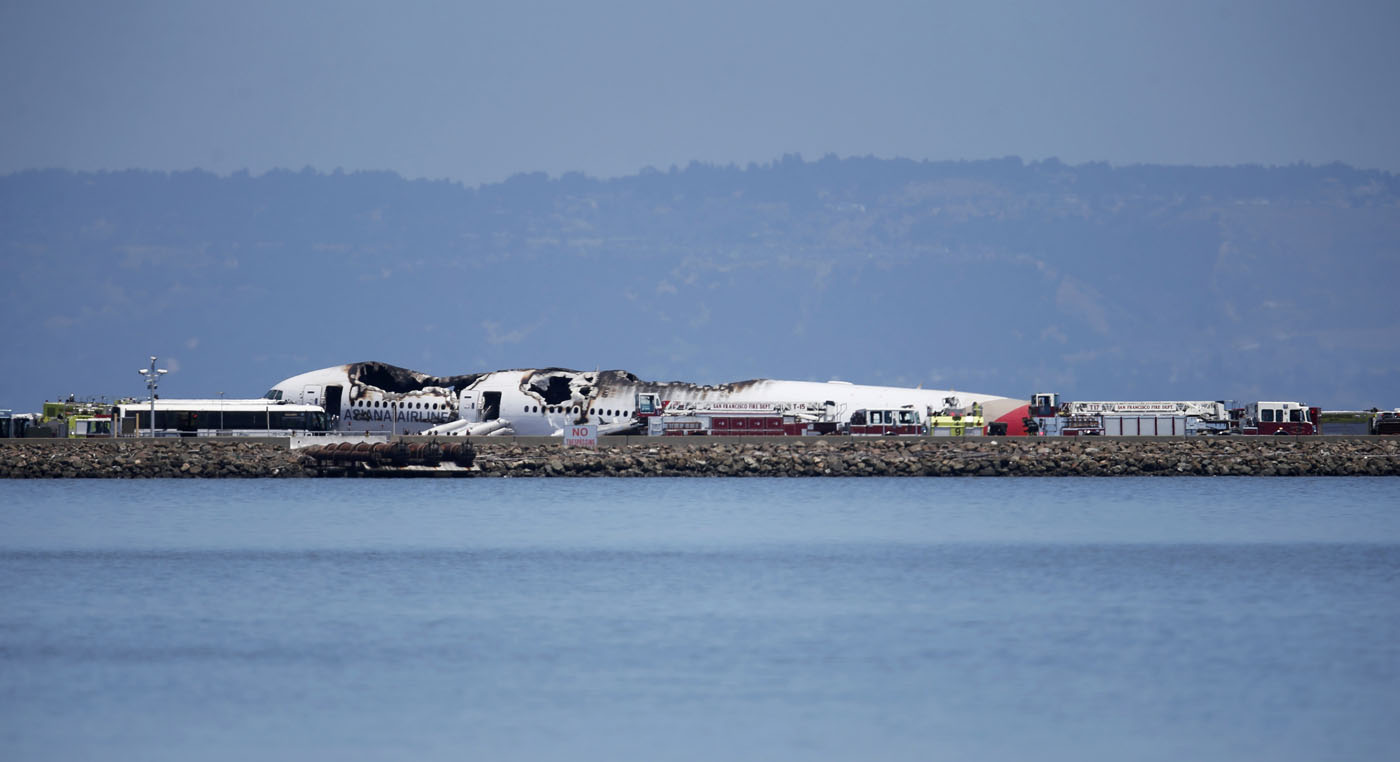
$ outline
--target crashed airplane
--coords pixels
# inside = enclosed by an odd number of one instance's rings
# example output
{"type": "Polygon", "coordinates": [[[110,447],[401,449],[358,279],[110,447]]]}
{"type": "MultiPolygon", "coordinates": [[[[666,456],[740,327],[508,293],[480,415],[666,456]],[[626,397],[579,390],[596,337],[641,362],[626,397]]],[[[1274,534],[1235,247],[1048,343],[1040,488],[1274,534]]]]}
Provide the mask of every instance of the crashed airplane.
{"type": "Polygon", "coordinates": [[[359,362],[308,372],[281,381],[264,395],[270,399],[323,406],[340,432],[357,433],[560,436],[565,426],[596,423],[599,434],[617,434],[638,430],[635,416],[639,395],[655,395],[663,406],[678,402],[705,403],[816,403],[833,411],[839,420],[848,421],[850,413],[863,409],[911,407],[921,413],[980,404],[987,422],[1006,422],[1009,434],[1025,434],[1022,420],[1028,413],[1026,402],[1001,396],[945,390],[858,385],[839,381],[815,382],[761,379],[716,385],[646,381],[621,370],[580,371],[560,368],[520,369],[437,377],[380,362],[359,362]]]}

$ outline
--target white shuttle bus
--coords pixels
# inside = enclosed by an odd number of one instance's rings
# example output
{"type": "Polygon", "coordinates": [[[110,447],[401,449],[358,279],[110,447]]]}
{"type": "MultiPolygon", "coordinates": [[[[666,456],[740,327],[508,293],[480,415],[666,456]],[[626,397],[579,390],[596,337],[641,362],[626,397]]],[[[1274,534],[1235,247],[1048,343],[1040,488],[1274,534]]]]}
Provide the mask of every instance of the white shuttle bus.
{"type": "MultiPolygon", "coordinates": [[[[329,431],[330,425],[324,409],[318,405],[289,403],[265,399],[157,399],[154,404],[155,418],[155,433],[156,437],[255,436],[289,436],[329,431]]],[[[152,403],[148,400],[117,404],[120,436],[150,436],[152,403]]]]}

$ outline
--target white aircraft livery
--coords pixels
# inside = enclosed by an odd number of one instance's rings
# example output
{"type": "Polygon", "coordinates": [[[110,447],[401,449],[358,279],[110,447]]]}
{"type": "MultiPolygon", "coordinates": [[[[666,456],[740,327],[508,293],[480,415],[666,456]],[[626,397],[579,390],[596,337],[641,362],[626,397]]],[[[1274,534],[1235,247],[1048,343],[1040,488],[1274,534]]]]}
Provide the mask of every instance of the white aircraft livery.
{"type": "Polygon", "coordinates": [[[839,381],[817,382],[760,379],[717,385],[645,381],[623,370],[580,371],[560,368],[518,369],[438,377],[379,362],[359,362],[307,372],[278,382],[265,396],[270,399],[323,406],[337,431],[423,434],[561,436],[565,426],[596,423],[600,435],[635,431],[638,395],[655,395],[663,407],[672,403],[816,403],[834,411],[838,418],[847,422],[852,412],[864,409],[912,408],[922,413],[979,404],[987,422],[1006,422],[1009,434],[1024,434],[1022,420],[1027,414],[1027,402],[1001,396],[932,389],[859,385],[839,381]]]}

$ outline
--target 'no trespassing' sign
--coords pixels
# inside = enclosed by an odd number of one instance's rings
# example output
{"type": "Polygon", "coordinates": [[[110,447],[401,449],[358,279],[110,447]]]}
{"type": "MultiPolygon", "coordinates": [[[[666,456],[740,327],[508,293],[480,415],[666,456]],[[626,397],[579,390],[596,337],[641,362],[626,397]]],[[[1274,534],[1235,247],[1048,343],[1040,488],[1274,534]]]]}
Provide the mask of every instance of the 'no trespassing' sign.
{"type": "Polygon", "coordinates": [[[572,425],[564,427],[563,446],[568,447],[584,447],[597,448],[597,427],[595,423],[585,425],[572,425]]]}

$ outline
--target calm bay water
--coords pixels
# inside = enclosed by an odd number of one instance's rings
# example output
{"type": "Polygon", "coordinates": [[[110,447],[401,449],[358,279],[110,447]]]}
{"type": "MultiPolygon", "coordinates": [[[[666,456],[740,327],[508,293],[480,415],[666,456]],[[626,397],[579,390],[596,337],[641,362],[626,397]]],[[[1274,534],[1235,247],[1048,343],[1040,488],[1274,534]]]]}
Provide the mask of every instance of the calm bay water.
{"type": "Polygon", "coordinates": [[[1028,759],[1391,759],[1400,743],[1400,521],[1393,479],[737,479],[376,481],[0,481],[0,757],[4,759],[1028,759]]]}

